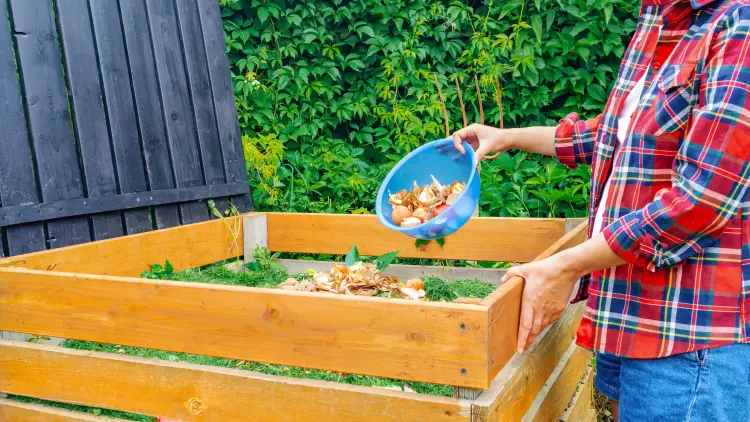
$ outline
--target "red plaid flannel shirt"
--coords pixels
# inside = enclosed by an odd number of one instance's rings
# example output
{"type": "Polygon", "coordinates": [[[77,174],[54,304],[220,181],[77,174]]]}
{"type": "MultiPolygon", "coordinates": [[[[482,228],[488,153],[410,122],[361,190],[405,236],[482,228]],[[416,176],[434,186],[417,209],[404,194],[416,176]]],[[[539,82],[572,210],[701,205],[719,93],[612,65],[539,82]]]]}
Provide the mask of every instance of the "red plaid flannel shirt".
{"type": "Polygon", "coordinates": [[[592,165],[590,224],[598,206],[608,177],[613,176],[605,207],[603,233],[611,249],[630,264],[594,273],[581,281],[576,301],[587,299],[587,308],[576,338],[579,346],[632,358],[655,358],[711,347],[750,342],[750,120],[750,0],[643,0],[638,27],[622,62],[617,80],[602,116],[579,122],[574,112],[561,122],[556,131],[556,150],[560,161],[572,167],[579,163],[592,165]],[[615,160],[613,156],[619,113],[628,94],[646,72],[646,85],[630,124],[630,131],[615,160]]]}

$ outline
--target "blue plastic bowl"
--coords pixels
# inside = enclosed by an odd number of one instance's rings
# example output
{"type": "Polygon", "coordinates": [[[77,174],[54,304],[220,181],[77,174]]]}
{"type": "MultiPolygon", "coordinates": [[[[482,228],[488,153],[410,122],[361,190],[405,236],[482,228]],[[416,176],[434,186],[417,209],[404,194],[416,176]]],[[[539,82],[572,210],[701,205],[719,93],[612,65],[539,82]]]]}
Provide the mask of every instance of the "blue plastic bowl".
{"type": "Polygon", "coordinates": [[[478,174],[476,157],[472,148],[465,142],[466,154],[461,154],[453,145],[453,139],[447,138],[426,144],[413,151],[401,160],[391,171],[382,183],[377,196],[376,213],[380,223],[390,229],[418,239],[431,240],[447,236],[457,231],[471,218],[477,207],[480,194],[480,178],[478,174]],[[466,188],[454,203],[437,217],[419,226],[403,228],[393,223],[391,218],[393,208],[389,201],[389,193],[395,193],[401,190],[411,190],[415,181],[421,186],[432,183],[431,174],[442,184],[450,184],[456,181],[466,181],[466,188]]]}

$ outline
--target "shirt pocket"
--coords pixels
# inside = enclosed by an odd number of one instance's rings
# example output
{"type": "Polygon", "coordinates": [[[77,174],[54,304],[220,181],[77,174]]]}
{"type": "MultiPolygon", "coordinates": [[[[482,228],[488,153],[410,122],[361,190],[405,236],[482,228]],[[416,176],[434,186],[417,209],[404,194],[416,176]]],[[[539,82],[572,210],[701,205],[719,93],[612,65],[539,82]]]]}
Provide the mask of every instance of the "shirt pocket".
{"type": "Polygon", "coordinates": [[[657,88],[655,92],[655,119],[658,126],[658,134],[671,134],[685,131],[688,125],[692,110],[695,105],[697,97],[697,92],[695,84],[695,64],[666,64],[657,78],[657,88]]]}

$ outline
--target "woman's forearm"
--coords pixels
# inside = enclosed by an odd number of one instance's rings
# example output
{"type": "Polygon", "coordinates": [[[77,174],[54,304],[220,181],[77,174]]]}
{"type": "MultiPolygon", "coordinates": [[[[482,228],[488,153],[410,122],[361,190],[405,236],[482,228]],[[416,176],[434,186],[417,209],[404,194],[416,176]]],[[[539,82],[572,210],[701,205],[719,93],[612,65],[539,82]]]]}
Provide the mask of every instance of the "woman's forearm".
{"type": "Polygon", "coordinates": [[[506,129],[505,131],[513,148],[543,155],[556,157],[555,145],[554,144],[556,127],[538,127],[533,127],[506,129]]]}
{"type": "Polygon", "coordinates": [[[585,242],[572,248],[566,250],[559,253],[558,256],[565,265],[568,271],[577,278],[593,272],[619,266],[628,263],[610,248],[603,234],[599,233],[585,242]]]}

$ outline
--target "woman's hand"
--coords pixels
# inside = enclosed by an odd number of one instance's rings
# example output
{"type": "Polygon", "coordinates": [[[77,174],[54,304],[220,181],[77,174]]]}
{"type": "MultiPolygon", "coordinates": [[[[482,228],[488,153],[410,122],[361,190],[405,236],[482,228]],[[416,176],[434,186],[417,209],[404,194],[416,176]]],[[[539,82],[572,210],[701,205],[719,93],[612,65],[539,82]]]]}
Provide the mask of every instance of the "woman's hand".
{"type": "Polygon", "coordinates": [[[506,130],[478,124],[473,124],[453,133],[454,147],[462,153],[466,152],[461,142],[466,141],[475,150],[478,162],[484,159],[495,157],[487,157],[488,154],[499,153],[506,151],[513,148],[506,130]]]}
{"type": "Polygon", "coordinates": [[[557,320],[564,310],[569,301],[576,282],[581,275],[570,270],[565,259],[560,253],[542,260],[510,268],[503,278],[503,283],[516,275],[525,279],[525,283],[522,298],[521,312],[518,330],[518,353],[521,353],[532,344],[534,340],[544,328],[557,320]]]}

